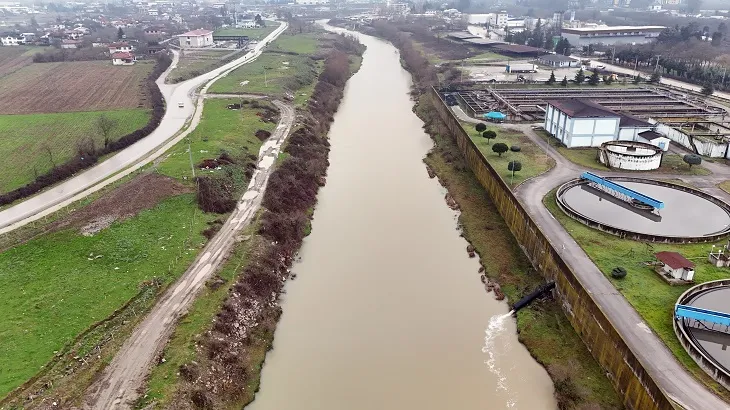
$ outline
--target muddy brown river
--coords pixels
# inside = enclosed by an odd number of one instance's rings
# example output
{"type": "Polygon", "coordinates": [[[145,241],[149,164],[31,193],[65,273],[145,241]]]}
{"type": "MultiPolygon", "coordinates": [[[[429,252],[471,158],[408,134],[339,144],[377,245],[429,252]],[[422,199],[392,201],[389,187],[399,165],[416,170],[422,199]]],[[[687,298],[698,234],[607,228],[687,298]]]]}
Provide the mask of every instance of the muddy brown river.
{"type": "Polygon", "coordinates": [[[289,282],[282,300],[283,314],[262,372],[261,388],[249,410],[391,410],[556,409],[552,384],[545,370],[535,362],[518,341],[513,318],[506,315],[509,306],[486,293],[478,275],[478,259],[470,259],[466,252],[467,242],[458,235],[457,214],[445,205],[445,192],[436,179],[429,179],[422,160],[433,144],[422,128],[422,121],[413,114],[409,74],[402,69],[395,47],[371,36],[358,35],[367,48],[361,70],[350,79],[330,133],[332,146],[327,184],[319,193],[312,231],[300,252],[301,259],[292,268],[297,278],[289,282]]]}

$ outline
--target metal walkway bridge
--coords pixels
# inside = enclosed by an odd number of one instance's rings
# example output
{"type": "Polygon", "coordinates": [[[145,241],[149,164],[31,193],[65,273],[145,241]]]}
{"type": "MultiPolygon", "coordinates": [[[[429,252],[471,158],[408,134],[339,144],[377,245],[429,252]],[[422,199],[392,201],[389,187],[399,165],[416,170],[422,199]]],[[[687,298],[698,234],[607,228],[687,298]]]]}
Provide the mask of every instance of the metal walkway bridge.
{"type": "Polygon", "coordinates": [[[730,334],[730,314],[692,306],[677,304],[675,307],[675,317],[678,318],[689,319],[687,324],[693,327],[730,334]]]}
{"type": "Polygon", "coordinates": [[[587,180],[593,187],[625,201],[630,203],[636,201],[649,206],[655,209],[663,209],[665,205],[663,202],[611,181],[603,178],[590,172],[583,172],[581,175],[581,179],[587,180]]]}

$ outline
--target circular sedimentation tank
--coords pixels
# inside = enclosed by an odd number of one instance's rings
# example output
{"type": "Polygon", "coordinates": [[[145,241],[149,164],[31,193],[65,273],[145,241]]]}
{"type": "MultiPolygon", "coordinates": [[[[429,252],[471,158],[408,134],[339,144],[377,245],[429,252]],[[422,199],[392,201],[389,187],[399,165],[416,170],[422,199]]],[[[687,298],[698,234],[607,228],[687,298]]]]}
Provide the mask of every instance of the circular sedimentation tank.
{"type": "Polygon", "coordinates": [[[615,197],[590,185],[588,181],[581,179],[572,180],[560,187],[556,193],[558,205],[566,214],[587,225],[622,237],[653,242],[705,242],[718,240],[730,233],[730,206],[721,200],[698,190],[662,181],[627,177],[608,177],[606,179],[663,202],[666,206],[660,210],[648,209],[637,201],[626,201],[615,197]]]}
{"type": "MultiPolygon", "coordinates": [[[[723,325],[701,322],[692,319],[675,317],[674,322],[675,333],[692,358],[714,379],[729,388],[728,382],[730,378],[730,349],[726,349],[730,342],[730,329],[723,325]]],[[[719,280],[698,285],[688,290],[678,299],[678,304],[686,305],[730,314],[730,280],[719,280]]]]}
{"type": "Polygon", "coordinates": [[[600,146],[598,158],[600,163],[612,168],[631,170],[653,170],[660,167],[662,158],[663,151],[658,147],[651,144],[633,141],[610,141],[604,143],[600,146]]]}

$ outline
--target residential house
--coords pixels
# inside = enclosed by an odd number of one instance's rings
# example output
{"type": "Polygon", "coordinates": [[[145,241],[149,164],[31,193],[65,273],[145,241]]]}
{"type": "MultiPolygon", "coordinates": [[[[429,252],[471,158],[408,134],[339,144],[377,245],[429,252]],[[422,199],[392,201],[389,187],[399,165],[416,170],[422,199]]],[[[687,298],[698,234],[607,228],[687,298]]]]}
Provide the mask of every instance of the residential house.
{"type": "Polygon", "coordinates": [[[689,281],[693,281],[694,270],[695,264],[677,252],[663,251],[654,254],[657,260],[663,264],[662,273],[670,276],[675,279],[689,281]]]}
{"type": "Polygon", "coordinates": [[[117,52],[127,52],[127,53],[132,51],[132,47],[126,42],[116,42],[118,43],[113,43],[109,44],[108,48],[110,54],[113,54],[117,52]]]}
{"type": "Polygon", "coordinates": [[[25,42],[24,38],[20,34],[7,33],[0,35],[0,43],[3,46],[16,46],[24,44],[25,42]]]}
{"type": "Polygon", "coordinates": [[[150,36],[161,36],[166,34],[163,27],[156,26],[152,26],[150,27],[149,27],[144,30],[144,34],[150,36]]]}
{"type": "Polygon", "coordinates": [[[201,29],[197,29],[177,36],[178,37],[179,43],[182,48],[196,48],[209,46],[213,45],[213,31],[201,29]]]}
{"type": "Polygon", "coordinates": [[[74,49],[81,48],[82,44],[82,41],[78,40],[64,39],[61,42],[61,48],[64,49],[74,49]]]}
{"type": "Polygon", "coordinates": [[[127,52],[116,52],[111,55],[113,65],[133,65],[135,62],[135,57],[133,53],[127,52]]]}

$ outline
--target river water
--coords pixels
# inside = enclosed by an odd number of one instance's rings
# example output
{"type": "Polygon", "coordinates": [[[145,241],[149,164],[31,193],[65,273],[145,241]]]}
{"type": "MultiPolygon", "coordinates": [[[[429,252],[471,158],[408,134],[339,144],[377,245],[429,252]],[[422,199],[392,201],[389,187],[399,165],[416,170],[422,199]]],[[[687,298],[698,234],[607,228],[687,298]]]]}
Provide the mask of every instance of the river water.
{"type": "Polygon", "coordinates": [[[358,35],[367,48],[361,69],[348,82],[343,101],[330,131],[331,149],[327,185],[320,190],[311,233],[300,251],[301,260],[292,267],[298,278],[288,283],[282,303],[283,313],[262,372],[261,389],[248,410],[401,410],[490,409],[511,408],[536,410],[556,408],[550,378],[517,340],[514,319],[507,315],[508,305],[486,292],[480,280],[478,260],[467,258],[467,242],[458,235],[457,214],[444,204],[445,191],[435,179],[429,179],[422,159],[433,144],[412,109],[409,74],[402,69],[395,47],[371,36],[358,35]]]}

